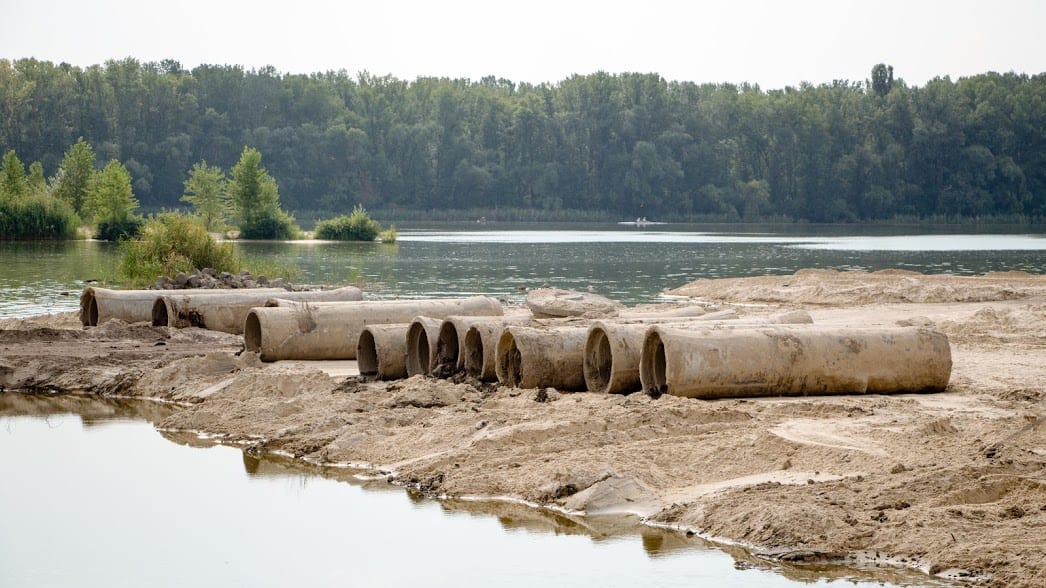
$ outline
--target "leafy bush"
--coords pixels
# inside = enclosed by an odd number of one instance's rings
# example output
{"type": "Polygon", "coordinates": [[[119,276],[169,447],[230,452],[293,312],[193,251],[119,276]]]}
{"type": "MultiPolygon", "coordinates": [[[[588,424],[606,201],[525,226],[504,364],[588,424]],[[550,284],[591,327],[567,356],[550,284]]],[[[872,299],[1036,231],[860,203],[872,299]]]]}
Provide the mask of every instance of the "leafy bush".
{"type": "Polygon", "coordinates": [[[393,244],[397,242],[398,238],[398,233],[394,226],[390,226],[387,230],[382,231],[379,235],[381,242],[387,244],[393,244]]]}
{"type": "Polygon", "coordinates": [[[298,238],[300,234],[300,230],[295,224],[292,216],[280,210],[275,210],[263,215],[258,216],[250,221],[245,221],[240,224],[239,238],[244,239],[271,240],[288,240],[298,238]]]}
{"type": "Polygon", "coordinates": [[[356,205],[350,215],[343,215],[318,222],[315,231],[316,239],[348,241],[373,241],[381,231],[380,223],[370,218],[362,206],[356,205]]]}
{"type": "Polygon", "coordinates": [[[145,221],[142,217],[132,216],[126,219],[122,220],[111,219],[100,221],[95,232],[95,239],[115,242],[124,239],[136,238],[145,221]]]}
{"type": "Polygon", "coordinates": [[[57,240],[74,238],[80,221],[70,205],[65,202],[44,194],[12,199],[0,199],[0,240],[57,240]]]}
{"type": "Polygon", "coordinates": [[[119,277],[132,287],[142,287],[150,284],[161,275],[173,276],[180,272],[190,273],[195,269],[211,268],[232,273],[239,272],[241,263],[231,243],[217,243],[207,232],[203,224],[195,218],[177,213],[163,213],[147,220],[142,227],[138,239],[125,241],[121,245],[123,252],[118,269],[119,277]]]}

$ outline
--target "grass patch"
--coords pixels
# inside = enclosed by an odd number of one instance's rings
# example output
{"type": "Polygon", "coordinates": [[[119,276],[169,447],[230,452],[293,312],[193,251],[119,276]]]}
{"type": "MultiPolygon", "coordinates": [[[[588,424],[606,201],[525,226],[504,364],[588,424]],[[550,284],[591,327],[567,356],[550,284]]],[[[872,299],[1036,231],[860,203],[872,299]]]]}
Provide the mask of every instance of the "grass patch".
{"type": "Polygon", "coordinates": [[[0,199],[0,240],[66,240],[76,238],[80,220],[71,207],[67,203],[47,195],[34,195],[16,199],[0,199]]]}
{"type": "Polygon", "coordinates": [[[362,206],[356,205],[350,215],[342,215],[329,219],[319,221],[316,225],[314,234],[316,239],[343,241],[372,241],[380,235],[381,225],[370,217],[362,206]]]}

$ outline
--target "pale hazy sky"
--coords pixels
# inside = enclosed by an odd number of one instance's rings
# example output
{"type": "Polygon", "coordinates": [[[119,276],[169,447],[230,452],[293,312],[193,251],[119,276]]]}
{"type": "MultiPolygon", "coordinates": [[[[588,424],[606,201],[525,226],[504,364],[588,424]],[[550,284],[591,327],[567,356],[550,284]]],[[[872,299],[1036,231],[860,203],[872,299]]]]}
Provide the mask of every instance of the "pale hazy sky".
{"type": "Polygon", "coordinates": [[[838,79],[864,81],[875,63],[893,64],[897,76],[916,86],[940,74],[954,78],[994,70],[1034,74],[1046,71],[1046,0],[939,0],[684,1],[650,0],[582,2],[563,0],[525,0],[511,3],[475,0],[371,0],[364,2],[179,0],[161,3],[141,0],[0,0],[0,59],[30,57],[85,66],[127,56],[150,62],[172,57],[189,69],[201,63],[242,65],[249,69],[269,65],[284,73],[308,73],[331,70],[362,71],[412,80],[419,76],[467,77],[477,80],[487,74],[534,83],[559,81],[574,73],[639,71],[659,73],[667,79],[703,82],[753,82],[768,90],[807,81],[817,84],[838,79]]]}

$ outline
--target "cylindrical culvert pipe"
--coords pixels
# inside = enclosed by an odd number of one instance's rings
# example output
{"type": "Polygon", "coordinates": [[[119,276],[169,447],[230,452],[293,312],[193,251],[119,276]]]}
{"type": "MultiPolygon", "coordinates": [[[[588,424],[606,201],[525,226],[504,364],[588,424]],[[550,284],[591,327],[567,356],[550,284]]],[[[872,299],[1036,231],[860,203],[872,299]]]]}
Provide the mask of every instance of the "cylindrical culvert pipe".
{"type": "Polygon", "coordinates": [[[406,360],[407,351],[406,338],[410,325],[403,323],[384,325],[368,325],[362,331],[359,338],[357,348],[357,358],[360,375],[368,378],[382,380],[393,380],[407,377],[406,360]]]}
{"type": "MultiPolygon", "coordinates": [[[[83,289],[80,300],[80,318],[83,326],[97,326],[115,317],[129,323],[151,321],[154,305],[158,298],[171,294],[174,290],[115,290],[90,286],[83,289]]],[[[281,288],[258,288],[251,291],[262,293],[270,297],[288,292],[281,288]]],[[[194,294],[213,295],[220,295],[231,291],[227,289],[202,289],[193,291],[194,294]]]]}
{"type": "MultiPolygon", "coordinates": [[[[527,325],[534,321],[530,313],[520,315],[500,317],[487,317],[483,320],[475,322],[465,331],[463,344],[462,357],[464,369],[468,375],[485,382],[492,382],[497,380],[496,366],[496,348],[502,334],[507,326],[514,325],[527,325]]],[[[458,331],[459,342],[462,334],[458,331]]]]}
{"type": "Polygon", "coordinates": [[[785,327],[698,331],[689,331],[671,327],[653,326],[646,335],[641,360],[641,378],[643,390],[706,399],[732,397],[817,395],[821,394],[910,393],[943,391],[948,384],[952,363],[949,343],[945,334],[928,329],[916,328],[835,329],[816,327],[785,327]]]}
{"type": "Polygon", "coordinates": [[[651,325],[658,324],[664,326],[705,329],[713,328],[711,324],[719,320],[715,327],[728,329],[761,326],[772,324],[808,324],[813,322],[808,312],[799,310],[764,318],[739,319],[735,316],[732,320],[715,319],[716,313],[691,318],[675,317],[632,319],[611,319],[595,322],[589,327],[584,354],[584,375],[587,389],[592,392],[625,394],[641,390],[640,363],[645,336],[651,325]]]}
{"type": "Polygon", "coordinates": [[[505,328],[497,344],[495,365],[498,381],[509,387],[524,388],[552,387],[562,391],[584,391],[585,387],[583,370],[584,350],[588,327],[548,326],[542,327],[512,326],[505,328]]]}
{"type": "MultiPolygon", "coordinates": [[[[452,316],[445,319],[440,327],[436,345],[436,354],[432,374],[438,377],[445,378],[462,371],[466,371],[466,340],[469,329],[482,323],[490,323],[495,326],[503,326],[507,324],[528,324],[532,319],[530,312],[526,312],[498,317],[452,316]]],[[[491,340],[490,348],[491,352],[490,370],[489,379],[496,379],[493,363],[493,351],[496,346],[496,342],[501,330],[491,340]]],[[[480,346],[478,353],[482,355],[482,340],[476,341],[480,346]]]]}
{"type": "MultiPolygon", "coordinates": [[[[166,326],[178,328],[195,327],[235,334],[242,334],[247,312],[252,308],[265,306],[267,301],[273,298],[273,293],[256,289],[241,289],[237,290],[226,290],[217,294],[198,295],[195,291],[183,291],[176,293],[167,293],[155,301],[152,311],[152,326],[166,326]]],[[[295,292],[285,291],[278,292],[280,298],[297,302],[335,302],[358,301],[363,300],[363,293],[359,288],[349,286],[330,290],[299,291],[295,292]]]]}
{"type": "Polygon", "coordinates": [[[436,361],[437,342],[442,320],[425,317],[416,317],[410,324],[406,336],[406,369],[408,377],[416,375],[427,375],[431,373],[436,361]]]}
{"type": "Polygon", "coordinates": [[[408,323],[419,315],[440,319],[452,315],[501,315],[503,311],[500,303],[493,298],[478,296],[461,299],[406,300],[345,302],[319,302],[315,303],[282,301],[286,306],[255,308],[248,313],[244,326],[245,350],[259,353],[262,361],[273,361],[286,359],[315,360],[355,359],[358,340],[364,327],[374,324],[408,323]]]}

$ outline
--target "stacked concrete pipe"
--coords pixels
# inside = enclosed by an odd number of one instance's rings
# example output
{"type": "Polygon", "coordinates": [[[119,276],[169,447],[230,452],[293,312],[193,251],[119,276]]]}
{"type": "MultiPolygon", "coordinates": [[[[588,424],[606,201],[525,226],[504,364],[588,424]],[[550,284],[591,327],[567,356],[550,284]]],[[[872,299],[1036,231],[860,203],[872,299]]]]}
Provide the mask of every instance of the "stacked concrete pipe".
{"type": "Polygon", "coordinates": [[[952,364],[949,342],[943,333],[923,328],[856,328],[786,327],[694,331],[667,326],[652,326],[644,339],[640,370],[642,388],[648,392],[706,399],[730,397],[818,395],[822,394],[911,393],[944,391],[948,383],[952,364]]]}
{"type": "Polygon", "coordinates": [[[358,341],[357,350],[357,358],[360,375],[366,378],[382,380],[393,380],[407,377],[406,357],[407,353],[406,339],[410,324],[401,323],[384,325],[369,325],[363,328],[358,341]]]}
{"type": "Polygon", "coordinates": [[[431,374],[436,363],[437,343],[442,320],[426,317],[416,317],[410,324],[406,336],[406,366],[407,376],[422,375],[427,375],[431,374]]]}
{"type": "Polygon", "coordinates": [[[528,388],[551,387],[564,391],[585,391],[585,383],[583,371],[584,349],[588,330],[586,326],[546,326],[536,327],[512,325],[505,328],[497,344],[495,366],[498,381],[504,385],[517,388],[528,388]]]}
{"type": "MultiPolygon", "coordinates": [[[[221,290],[216,294],[206,291],[185,290],[166,294],[156,299],[152,308],[152,326],[197,327],[234,334],[242,334],[247,314],[252,308],[265,306],[267,301],[275,297],[272,292],[255,289],[221,290]]],[[[348,286],[335,289],[291,292],[282,290],[278,294],[280,299],[298,302],[336,302],[359,301],[363,299],[363,293],[359,288],[348,286]]]]}
{"type": "Polygon", "coordinates": [[[589,328],[584,351],[583,371],[587,390],[592,392],[625,394],[641,390],[640,365],[644,340],[651,325],[657,324],[682,328],[708,328],[715,323],[725,328],[739,328],[749,326],[766,326],[772,324],[808,324],[814,322],[806,311],[794,311],[766,318],[737,319],[736,314],[711,313],[690,318],[669,316],[636,318],[610,319],[595,322],[589,328]]]}
{"type": "MultiPolygon", "coordinates": [[[[157,300],[172,291],[166,290],[116,290],[90,286],[83,289],[80,300],[80,319],[83,326],[96,326],[114,318],[130,323],[152,321],[154,306],[157,300]]],[[[284,288],[258,288],[250,290],[267,298],[288,293],[284,288]]],[[[200,289],[194,295],[210,296],[227,294],[231,289],[200,289]]]]}
{"type": "Polygon", "coordinates": [[[407,323],[419,315],[440,319],[452,315],[501,315],[503,311],[500,303],[491,297],[478,296],[460,299],[409,300],[344,302],[317,302],[271,301],[275,306],[253,309],[248,313],[244,325],[245,350],[259,353],[262,361],[273,361],[286,359],[319,360],[355,359],[360,335],[364,327],[375,324],[407,323]]]}

